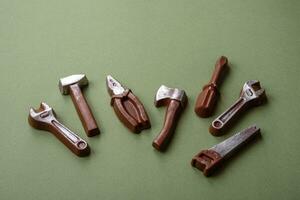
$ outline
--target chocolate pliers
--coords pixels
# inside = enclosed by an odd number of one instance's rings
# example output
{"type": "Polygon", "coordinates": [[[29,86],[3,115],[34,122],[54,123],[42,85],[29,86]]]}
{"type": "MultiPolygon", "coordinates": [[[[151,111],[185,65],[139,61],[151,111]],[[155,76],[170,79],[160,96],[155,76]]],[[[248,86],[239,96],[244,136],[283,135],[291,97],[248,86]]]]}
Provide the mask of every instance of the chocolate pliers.
{"type": "Polygon", "coordinates": [[[148,116],[143,105],[137,97],[133,94],[131,90],[124,87],[116,80],[112,76],[108,75],[106,79],[107,89],[111,97],[111,106],[113,106],[115,112],[121,122],[130,130],[135,133],[139,133],[143,130],[151,127],[150,121],[148,116]]]}

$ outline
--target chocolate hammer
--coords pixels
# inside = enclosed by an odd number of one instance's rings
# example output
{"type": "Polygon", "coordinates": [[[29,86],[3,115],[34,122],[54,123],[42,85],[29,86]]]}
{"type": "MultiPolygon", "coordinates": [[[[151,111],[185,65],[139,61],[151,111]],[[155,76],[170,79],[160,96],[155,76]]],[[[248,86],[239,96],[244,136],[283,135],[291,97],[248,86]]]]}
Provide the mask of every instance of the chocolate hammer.
{"type": "Polygon", "coordinates": [[[195,113],[200,117],[207,117],[211,116],[214,109],[217,101],[220,95],[219,93],[219,89],[218,89],[225,74],[225,73],[228,69],[228,60],[225,56],[221,56],[217,61],[215,65],[215,68],[213,74],[209,83],[204,86],[201,93],[198,96],[195,107],[195,113]]]}
{"type": "Polygon", "coordinates": [[[77,135],[70,130],[56,119],[54,110],[48,105],[45,103],[41,103],[40,108],[36,109],[31,108],[29,114],[28,121],[31,126],[37,129],[44,130],[51,132],[66,146],[76,155],[81,157],[89,155],[90,151],[90,149],[87,143],[87,142],[82,139],[77,135]]]}
{"type": "Polygon", "coordinates": [[[72,100],[75,106],[77,112],[79,116],[86,133],[88,137],[94,136],[100,133],[100,131],[97,125],[96,121],[88,104],[83,94],[82,93],[81,88],[82,88],[88,85],[88,80],[85,74],[79,74],[77,75],[73,75],[62,78],[59,81],[59,86],[60,92],[64,95],[66,95],[71,94],[72,100]]]}
{"type": "Polygon", "coordinates": [[[152,146],[156,149],[160,151],[164,151],[169,143],[174,133],[179,117],[186,106],[188,100],[186,94],[184,90],[180,90],[176,88],[169,88],[163,85],[158,89],[155,99],[155,106],[158,107],[163,106],[167,106],[167,108],[163,127],[161,131],[158,136],[153,140],[152,146]]]}

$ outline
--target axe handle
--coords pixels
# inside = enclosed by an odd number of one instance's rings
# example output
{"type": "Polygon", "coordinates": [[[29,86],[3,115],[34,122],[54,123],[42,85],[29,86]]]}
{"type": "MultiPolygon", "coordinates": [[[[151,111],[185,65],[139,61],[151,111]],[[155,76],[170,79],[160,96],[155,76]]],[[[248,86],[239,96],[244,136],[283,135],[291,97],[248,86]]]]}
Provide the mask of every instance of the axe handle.
{"type": "Polygon", "coordinates": [[[100,133],[100,132],[95,119],[87,102],[81,91],[81,89],[78,84],[75,84],[70,86],[70,93],[77,112],[79,116],[86,133],[88,137],[94,136],[100,133]]]}
{"type": "Polygon", "coordinates": [[[169,143],[174,133],[177,123],[179,117],[182,111],[183,110],[180,102],[175,100],[171,100],[169,104],[167,109],[165,118],[164,125],[160,133],[154,140],[152,144],[152,146],[156,149],[160,151],[164,151],[169,143]]]}

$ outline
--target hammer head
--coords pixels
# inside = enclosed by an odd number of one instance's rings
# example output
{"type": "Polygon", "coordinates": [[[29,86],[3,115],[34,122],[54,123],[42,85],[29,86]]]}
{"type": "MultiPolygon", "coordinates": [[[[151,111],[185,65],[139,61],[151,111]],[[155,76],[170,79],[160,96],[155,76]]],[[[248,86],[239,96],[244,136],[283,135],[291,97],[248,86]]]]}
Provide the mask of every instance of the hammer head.
{"type": "Polygon", "coordinates": [[[158,107],[163,105],[167,105],[171,100],[175,100],[180,102],[182,107],[185,107],[187,102],[187,97],[185,92],[186,91],[175,88],[171,88],[167,87],[164,85],[162,85],[158,90],[155,97],[155,106],[158,107]]]}
{"type": "Polygon", "coordinates": [[[59,81],[59,88],[61,93],[65,95],[69,94],[69,86],[74,84],[78,84],[80,88],[88,85],[88,80],[85,74],[76,74],[78,75],[73,75],[62,78],[59,81]]]}

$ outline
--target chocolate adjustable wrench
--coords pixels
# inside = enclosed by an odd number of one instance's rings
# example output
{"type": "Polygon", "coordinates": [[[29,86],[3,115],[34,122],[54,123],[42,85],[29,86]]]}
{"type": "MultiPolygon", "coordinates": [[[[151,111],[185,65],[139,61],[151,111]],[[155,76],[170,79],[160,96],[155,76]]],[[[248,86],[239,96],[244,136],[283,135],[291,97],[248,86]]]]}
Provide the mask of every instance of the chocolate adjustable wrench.
{"type": "Polygon", "coordinates": [[[210,133],[211,133],[216,136],[222,135],[224,132],[237,117],[243,112],[247,109],[253,106],[257,106],[262,104],[266,99],[266,97],[265,90],[260,86],[260,82],[256,80],[248,80],[244,85],[241,91],[240,96],[236,102],[229,108],[223,113],[213,121],[209,129],[210,133]]]}
{"type": "Polygon", "coordinates": [[[193,158],[191,163],[193,167],[197,168],[203,172],[205,176],[208,176],[212,174],[218,166],[220,166],[224,160],[228,158],[241,147],[248,142],[253,139],[257,136],[260,135],[260,129],[255,125],[253,125],[249,127],[238,133],[218,144],[209,149],[205,150],[204,150],[199,153],[193,158]]]}
{"type": "Polygon", "coordinates": [[[90,151],[90,149],[86,141],[85,141],[78,136],[62,124],[56,119],[54,110],[48,105],[45,103],[41,103],[40,108],[36,110],[32,108],[30,110],[29,116],[28,118],[29,124],[33,127],[37,129],[44,130],[51,132],[66,146],[76,155],[81,157],[89,155],[90,151]]]}
{"type": "Polygon", "coordinates": [[[108,75],[106,79],[107,89],[111,97],[111,106],[113,106],[115,112],[121,122],[130,130],[135,133],[139,133],[143,130],[151,127],[150,121],[148,116],[143,105],[137,97],[133,94],[131,90],[124,87],[116,80],[112,76],[108,75]]]}

